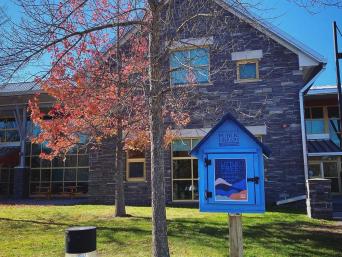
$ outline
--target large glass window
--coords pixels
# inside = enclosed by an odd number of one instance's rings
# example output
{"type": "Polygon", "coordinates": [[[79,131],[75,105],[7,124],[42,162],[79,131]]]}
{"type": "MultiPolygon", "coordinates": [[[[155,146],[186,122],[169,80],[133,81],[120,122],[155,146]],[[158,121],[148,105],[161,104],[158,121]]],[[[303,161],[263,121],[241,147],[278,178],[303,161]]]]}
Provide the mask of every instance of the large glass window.
{"type": "Polygon", "coordinates": [[[173,201],[189,201],[198,200],[198,161],[196,158],[189,156],[189,151],[198,143],[200,139],[187,139],[177,140],[173,141],[172,146],[172,157],[173,191],[173,201]]]}
{"type": "Polygon", "coordinates": [[[126,176],[127,181],[136,182],[141,181],[145,181],[146,179],[146,168],[145,157],[145,153],[140,151],[128,151],[127,154],[126,176]]]}
{"type": "Polygon", "coordinates": [[[182,50],[172,52],[170,57],[171,79],[171,85],[183,85],[191,83],[189,82],[201,84],[205,83],[209,83],[209,48],[196,48],[192,49],[182,50]]]}
{"type": "Polygon", "coordinates": [[[53,159],[52,161],[41,159],[38,155],[43,152],[47,153],[50,151],[46,146],[46,144],[34,144],[28,143],[27,148],[26,165],[30,167],[30,194],[31,196],[49,193],[52,195],[66,195],[75,194],[82,195],[88,193],[89,160],[88,152],[83,147],[75,148],[63,158],[58,157],[53,159]]]}
{"type": "Polygon", "coordinates": [[[3,142],[16,142],[20,141],[19,133],[17,128],[16,123],[14,118],[10,118],[6,119],[0,119],[0,143],[3,142]]]}

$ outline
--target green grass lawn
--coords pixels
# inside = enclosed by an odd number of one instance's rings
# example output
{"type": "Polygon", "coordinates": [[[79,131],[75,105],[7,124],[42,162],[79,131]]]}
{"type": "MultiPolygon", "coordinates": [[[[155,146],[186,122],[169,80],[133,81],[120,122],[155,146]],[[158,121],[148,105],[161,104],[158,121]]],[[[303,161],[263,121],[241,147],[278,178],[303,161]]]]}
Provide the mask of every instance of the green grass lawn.
{"type": "MultiPolygon", "coordinates": [[[[0,205],[0,257],[28,256],[37,257],[64,256],[64,232],[67,227],[78,225],[95,225],[98,229],[98,249],[100,257],[111,256],[122,256],[129,257],[150,256],[151,230],[151,209],[147,207],[128,207],[128,213],[133,216],[129,218],[112,218],[113,207],[109,206],[80,205],[76,206],[20,206],[0,205]]],[[[243,215],[243,227],[245,256],[255,256],[259,257],[272,256],[342,256],[342,223],[324,221],[310,220],[304,214],[288,212],[278,209],[263,215],[243,215]]],[[[228,246],[227,215],[221,214],[201,214],[197,209],[175,208],[168,208],[167,212],[170,249],[172,256],[191,257],[206,257],[227,256],[228,246]]]]}

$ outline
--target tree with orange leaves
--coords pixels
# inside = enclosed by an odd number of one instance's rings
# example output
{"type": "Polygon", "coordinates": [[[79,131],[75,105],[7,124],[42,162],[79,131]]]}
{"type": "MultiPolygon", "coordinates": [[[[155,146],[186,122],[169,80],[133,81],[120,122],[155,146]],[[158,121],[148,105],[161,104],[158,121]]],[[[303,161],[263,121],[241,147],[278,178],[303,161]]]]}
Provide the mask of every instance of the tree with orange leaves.
{"type": "MultiPolygon", "coordinates": [[[[147,40],[143,37],[136,37],[131,40],[125,51],[118,44],[110,45],[110,39],[105,33],[95,32],[88,35],[78,44],[71,48],[70,46],[76,44],[70,39],[64,40],[61,46],[54,46],[49,49],[54,61],[49,76],[45,79],[37,79],[37,83],[41,85],[43,91],[54,98],[55,102],[48,113],[42,113],[37,96],[28,103],[32,121],[40,127],[41,132],[33,142],[40,143],[47,142],[47,146],[51,149],[51,153],[47,154],[42,153],[41,158],[51,159],[59,155],[64,155],[79,143],[85,136],[89,145],[96,146],[105,140],[113,140],[116,146],[115,153],[116,160],[114,169],[115,173],[115,217],[121,217],[126,216],[123,180],[124,161],[123,154],[126,149],[141,149],[148,146],[149,141],[148,132],[148,115],[144,91],[147,72],[147,60],[145,54],[147,50],[147,40]],[[101,46],[108,45],[109,49],[105,52],[98,50],[101,46]]],[[[125,31],[119,28],[116,31],[116,43],[124,36],[125,31]]],[[[65,29],[75,29],[71,23],[64,23],[65,29]]],[[[77,13],[76,19],[80,22],[84,14],[77,13]]],[[[63,18],[63,8],[60,12],[63,18]]]]}
{"type": "MultiPolygon", "coordinates": [[[[102,30],[91,32],[77,39],[73,38],[64,39],[59,45],[55,44],[48,48],[53,60],[52,67],[47,77],[36,80],[44,92],[53,97],[55,101],[50,111],[43,113],[39,106],[38,96],[31,100],[29,106],[32,121],[41,128],[41,133],[32,140],[36,143],[47,142],[47,146],[51,149],[50,154],[42,153],[41,157],[47,159],[66,154],[70,150],[81,142],[83,138],[87,137],[87,144],[96,147],[106,140],[112,140],[115,144],[115,164],[113,168],[115,172],[115,217],[126,217],[123,177],[124,163],[124,154],[126,150],[143,150],[150,145],[149,108],[149,85],[148,81],[149,77],[148,71],[149,61],[146,54],[148,50],[148,41],[144,29],[130,37],[129,42],[121,43],[129,30],[125,27],[116,26],[112,31],[102,30]]],[[[165,126],[164,139],[164,145],[168,145],[176,135],[171,131],[176,127],[184,127],[189,121],[189,114],[181,111],[187,98],[188,89],[167,94],[161,106],[163,119],[169,120],[169,124],[165,126]]],[[[115,14],[117,23],[126,22],[132,6],[123,4],[119,0],[109,8],[107,1],[103,1],[101,6],[93,6],[92,19],[97,20],[115,14]]],[[[68,16],[67,20],[61,24],[65,30],[77,32],[79,25],[86,23],[87,9],[81,9],[70,15],[70,8],[77,8],[71,0],[70,5],[63,5],[58,10],[58,17],[62,19],[68,16]]],[[[189,77],[189,87],[191,82],[189,77]]]]}
{"type": "MultiPolygon", "coordinates": [[[[145,38],[138,36],[131,40],[129,45],[124,46],[130,50],[126,52],[119,43],[126,33],[125,29],[118,26],[112,31],[95,31],[76,39],[72,38],[65,39],[58,45],[53,45],[48,49],[54,61],[49,74],[45,79],[36,79],[43,91],[54,98],[55,102],[48,113],[42,113],[39,105],[38,96],[31,100],[29,106],[32,121],[41,128],[41,133],[33,140],[37,143],[47,142],[47,146],[51,149],[51,153],[41,155],[42,158],[51,159],[56,156],[65,154],[81,141],[83,137],[87,137],[87,144],[95,146],[106,140],[114,140],[116,146],[114,171],[115,175],[115,216],[120,217],[126,216],[123,180],[124,160],[124,151],[131,148],[140,149],[148,146],[148,115],[144,91],[147,72],[147,60],[145,55],[147,51],[147,42],[145,38]],[[105,46],[108,51],[102,51],[105,46]],[[112,44],[113,39],[116,43],[112,44]]],[[[85,9],[80,9],[60,25],[66,30],[75,32],[87,21],[86,16],[90,13],[85,9]]],[[[117,6],[111,6],[110,11],[115,12],[117,22],[125,21],[131,7],[126,5],[124,11],[118,0],[117,6]]],[[[99,20],[105,16],[106,1],[103,1],[102,6],[93,6],[94,10],[91,14],[94,21],[99,20]]],[[[71,1],[70,4],[61,5],[57,15],[60,19],[64,19],[71,9],[76,7],[77,1],[71,1]]]]}

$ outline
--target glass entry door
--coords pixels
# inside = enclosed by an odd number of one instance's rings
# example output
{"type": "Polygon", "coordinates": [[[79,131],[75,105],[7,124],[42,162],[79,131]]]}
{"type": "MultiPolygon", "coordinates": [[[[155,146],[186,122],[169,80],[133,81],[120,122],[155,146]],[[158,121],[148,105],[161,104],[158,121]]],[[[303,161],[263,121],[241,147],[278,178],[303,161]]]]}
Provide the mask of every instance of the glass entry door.
{"type": "Polygon", "coordinates": [[[339,160],[319,160],[315,161],[310,161],[309,166],[309,178],[321,178],[330,179],[331,181],[331,189],[332,193],[342,193],[342,189],[341,170],[341,161],[339,160]]]}

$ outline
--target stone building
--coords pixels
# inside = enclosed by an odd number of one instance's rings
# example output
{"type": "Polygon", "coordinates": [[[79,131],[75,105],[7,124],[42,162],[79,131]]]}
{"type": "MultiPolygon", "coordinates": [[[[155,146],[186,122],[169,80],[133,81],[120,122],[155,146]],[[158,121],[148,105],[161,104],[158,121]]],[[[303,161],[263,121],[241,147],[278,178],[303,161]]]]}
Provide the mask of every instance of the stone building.
{"type": "MultiPolygon", "coordinates": [[[[225,21],[228,25],[233,22],[239,26],[227,26],[204,36],[200,31],[193,34],[185,33],[174,45],[166,63],[174,70],[170,76],[170,85],[175,87],[187,84],[185,77],[189,71],[189,66],[195,71],[197,83],[192,101],[191,123],[186,128],[178,131],[180,135],[164,153],[165,168],[166,198],[168,204],[197,202],[198,196],[197,186],[198,182],[197,160],[187,154],[199,141],[220,119],[226,113],[230,113],[272,150],[272,156],[265,161],[266,169],[266,199],[269,204],[282,200],[305,195],[305,182],[308,177],[307,146],[305,133],[304,106],[304,95],[325,65],[324,58],[271,25],[264,23],[241,11],[234,9],[222,1],[214,0],[205,7],[219,10],[220,16],[215,18],[225,21]],[[188,46],[183,42],[190,43],[193,47],[188,46]],[[226,69],[218,69],[224,65],[226,69]],[[184,61],[189,65],[183,66],[184,61]],[[189,57],[195,58],[189,61],[189,57]]],[[[113,203],[115,186],[113,167],[114,146],[106,142],[101,148],[90,153],[77,149],[68,157],[67,162],[61,164],[59,160],[48,163],[37,159],[36,153],[49,150],[41,146],[32,145],[30,151],[26,150],[25,169],[30,175],[26,182],[29,186],[28,193],[29,197],[39,197],[47,195],[54,197],[63,197],[74,193],[81,197],[86,197],[91,203],[113,203]]],[[[125,191],[127,204],[145,205],[150,203],[151,188],[150,183],[150,153],[128,152],[126,156],[125,191]]],[[[16,130],[12,117],[8,119],[1,119],[0,128],[0,142],[2,133],[9,134],[10,129],[16,130]]],[[[8,144],[13,138],[5,136],[4,142],[0,143],[0,163],[4,157],[8,155],[8,144]]],[[[9,179],[7,192],[1,184],[1,192],[14,193],[15,180],[6,175],[9,179]]],[[[0,93],[4,99],[12,99],[12,95],[3,95],[6,87],[0,93]]],[[[1,101],[0,106],[6,108],[10,105],[1,101]]],[[[13,162],[6,169],[13,170],[13,162]]],[[[25,95],[33,93],[29,90],[25,95]]],[[[0,116],[5,116],[1,110],[0,116]]]]}
{"type": "MultiPolygon", "coordinates": [[[[180,131],[180,136],[165,153],[165,170],[167,203],[196,201],[198,197],[197,188],[197,160],[189,156],[188,152],[220,119],[226,113],[230,113],[246,126],[272,150],[272,155],[266,162],[266,197],[269,203],[284,199],[305,195],[305,179],[302,138],[302,122],[300,101],[302,89],[306,87],[324,67],[325,61],[321,56],[270,25],[261,23],[252,17],[229,6],[221,1],[212,1],[206,8],[210,8],[220,14],[215,18],[236,26],[220,27],[208,35],[207,30],[191,29],[191,33],[183,33],[172,48],[169,58],[166,62],[176,71],[171,73],[170,80],[171,86],[181,86],[187,83],[186,75],[189,70],[181,64],[187,62],[198,73],[196,79],[198,84],[194,92],[196,96],[192,101],[191,121],[187,128],[180,131]]],[[[150,181],[149,152],[144,155],[132,156],[128,155],[126,177],[126,199],[129,204],[144,204],[150,201],[150,181]]],[[[89,187],[89,198],[101,202],[112,202],[114,194],[113,175],[108,173],[110,163],[104,162],[108,149],[95,154],[91,161],[90,180],[96,184],[95,188],[89,187]]],[[[173,15],[184,15],[183,11],[173,15]]]]}

